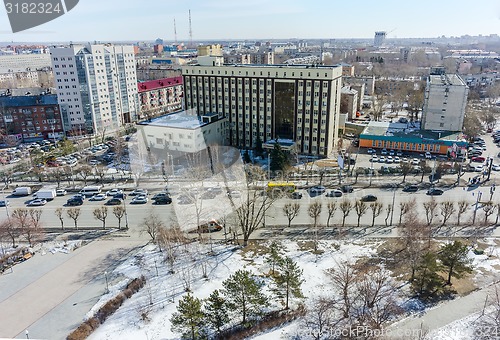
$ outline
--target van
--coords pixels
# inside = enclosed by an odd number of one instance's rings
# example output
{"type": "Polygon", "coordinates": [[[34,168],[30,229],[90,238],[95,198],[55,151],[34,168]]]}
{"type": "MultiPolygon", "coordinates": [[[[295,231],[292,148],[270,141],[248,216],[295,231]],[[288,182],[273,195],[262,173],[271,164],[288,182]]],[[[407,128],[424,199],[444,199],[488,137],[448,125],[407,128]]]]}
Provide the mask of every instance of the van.
{"type": "Polygon", "coordinates": [[[83,188],[82,188],[79,193],[87,197],[90,197],[94,195],[102,193],[101,192],[101,186],[87,186],[83,188]]]}
{"type": "Polygon", "coordinates": [[[17,196],[27,196],[31,194],[32,193],[32,189],[29,187],[17,187],[12,193],[12,195],[17,196]]]}
{"type": "Polygon", "coordinates": [[[57,196],[56,191],[56,189],[52,188],[42,188],[35,193],[35,197],[38,199],[44,199],[48,201],[52,200],[57,196]]]}

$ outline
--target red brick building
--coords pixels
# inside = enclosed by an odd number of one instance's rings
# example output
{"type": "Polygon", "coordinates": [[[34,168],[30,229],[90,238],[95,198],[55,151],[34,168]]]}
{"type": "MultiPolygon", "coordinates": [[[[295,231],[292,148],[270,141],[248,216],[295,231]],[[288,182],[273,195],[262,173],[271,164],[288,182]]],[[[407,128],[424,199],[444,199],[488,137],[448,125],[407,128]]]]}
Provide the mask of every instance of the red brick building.
{"type": "Polygon", "coordinates": [[[177,77],[166,78],[138,83],[138,91],[140,107],[138,118],[140,120],[147,119],[180,110],[182,107],[183,85],[183,78],[181,76],[177,77]]]}

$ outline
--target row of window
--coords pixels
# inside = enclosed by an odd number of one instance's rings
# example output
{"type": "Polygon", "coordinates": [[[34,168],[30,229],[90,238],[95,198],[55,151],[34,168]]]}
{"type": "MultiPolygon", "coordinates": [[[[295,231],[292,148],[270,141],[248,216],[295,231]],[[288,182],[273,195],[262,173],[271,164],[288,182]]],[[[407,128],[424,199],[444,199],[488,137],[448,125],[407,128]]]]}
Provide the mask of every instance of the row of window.
{"type": "MultiPolygon", "coordinates": [[[[203,73],[201,68],[198,68],[198,74],[202,74],[209,75],[207,74],[216,75],[214,74],[223,75],[221,74],[235,76],[235,70],[229,71],[225,69],[223,74],[221,70],[217,70],[216,74],[212,69],[210,74],[206,68],[203,73]]],[[[266,76],[266,72],[260,71],[255,71],[251,72],[245,70],[243,75],[242,71],[238,71],[236,75],[252,76],[266,76]]],[[[308,77],[314,76],[314,72],[299,72],[293,71],[289,73],[291,77],[298,77],[302,77],[306,76],[306,73],[308,77]]],[[[278,71],[273,72],[275,77],[281,77],[279,76],[286,77],[288,72],[283,72],[281,76],[278,71]]],[[[321,72],[316,72],[315,74],[316,78],[321,76],[321,72]]],[[[267,77],[271,77],[271,71],[267,71],[267,77]]],[[[324,72],[324,77],[328,77],[328,72],[324,72]]],[[[184,73],[189,74],[189,69],[186,69],[184,73]]],[[[193,69],[192,74],[196,74],[196,70],[193,69]]]]}
{"type": "Polygon", "coordinates": [[[372,140],[372,147],[391,149],[402,150],[415,151],[419,151],[440,152],[440,145],[434,144],[411,143],[403,142],[386,141],[376,140],[372,140]]]}

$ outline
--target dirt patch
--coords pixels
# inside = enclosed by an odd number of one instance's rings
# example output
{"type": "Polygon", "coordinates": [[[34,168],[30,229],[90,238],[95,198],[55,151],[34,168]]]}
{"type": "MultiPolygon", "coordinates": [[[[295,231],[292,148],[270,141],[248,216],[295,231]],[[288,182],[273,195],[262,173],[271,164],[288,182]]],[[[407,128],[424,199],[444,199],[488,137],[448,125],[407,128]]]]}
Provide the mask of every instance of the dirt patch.
{"type": "Polygon", "coordinates": [[[298,248],[299,250],[304,251],[311,252],[309,253],[320,255],[324,253],[324,250],[322,249],[321,248],[319,244],[318,243],[317,251],[315,251],[315,242],[313,241],[299,241],[297,242],[298,248]]]}
{"type": "Polygon", "coordinates": [[[248,245],[245,247],[241,249],[240,253],[243,258],[252,258],[265,255],[269,252],[268,243],[265,241],[253,240],[249,240],[248,245]]]}

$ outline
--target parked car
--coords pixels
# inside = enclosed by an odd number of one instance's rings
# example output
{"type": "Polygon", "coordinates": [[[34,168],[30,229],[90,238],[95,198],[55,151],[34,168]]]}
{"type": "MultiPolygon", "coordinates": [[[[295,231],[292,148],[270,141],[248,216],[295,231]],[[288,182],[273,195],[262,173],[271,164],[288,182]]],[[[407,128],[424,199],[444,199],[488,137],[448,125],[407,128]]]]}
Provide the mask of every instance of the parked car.
{"type": "Polygon", "coordinates": [[[432,158],[432,154],[430,152],[426,152],[425,154],[425,158],[427,159],[431,159],[432,158]]]}
{"type": "Polygon", "coordinates": [[[132,199],[131,204],[145,204],[149,201],[148,200],[147,196],[136,196],[132,199]]]}
{"type": "Polygon", "coordinates": [[[374,162],[378,162],[378,156],[374,154],[373,154],[371,158],[371,161],[374,162]]]}
{"type": "Polygon", "coordinates": [[[10,202],[7,200],[0,200],[0,207],[4,207],[9,206],[10,202]]]}
{"type": "Polygon", "coordinates": [[[303,194],[299,192],[296,191],[292,193],[291,196],[292,199],[301,199],[303,196],[303,194]]]}
{"type": "Polygon", "coordinates": [[[155,194],[152,198],[152,200],[156,200],[155,201],[159,199],[164,199],[162,198],[170,197],[168,193],[166,192],[162,192],[155,194]]]}
{"type": "Polygon", "coordinates": [[[33,200],[32,200],[26,205],[31,206],[43,206],[48,202],[44,199],[35,199],[33,200]]]}
{"type": "Polygon", "coordinates": [[[84,200],[81,198],[75,197],[71,197],[73,198],[68,199],[66,205],[71,206],[78,206],[83,204],[84,200]]]}
{"type": "Polygon", "coordinates": [[[492,166],[492,170],[496,171],[500,171],[500,165],[498,164],[493,164],[492,166]]]}
{"type": "Polygon", "coordinates": [[[486,159],[484,158],[486,157],[482,157],[476,156],[478,157],[472,157],[471,161],[473,162],[484,163],[486,159]]]}
{"type": "Polygon", "coordinates": [[[109,205],[119,205],[123,203],[122,199],[113,197],[113,198],[110,199],[104,204],[109,205]]]}
{"type": "Polygon", "coordinates": [[[344,185],[339,189],[341,189],[343,193],[352,193],[353,191],[353,187],[350,185],[344,185]]]}
{"type": "Polygon", "coordinates": [[[172,202],[172,201],[171,197],[167,196],[165,197],[161,197],[156,199],[154,203],[155,204],[159,205],[162,204],[171,204],[172,202]]]}
{"type": "Polygon", "coordinates": [[[384,156],[380,156],[378,160],[379,163],[385,163],[385,157],[384,156]]]}
{"type": "Polygon", "coordinates": [[[125,200],[126,196],[126,194],[122,192],[123,193],[118,193],[114,195],[113,194],[113,198],[118,198],[124,200],[125,200]]]}
{"type": "Polygon", "coordinates": [[[106,196],[115,196],[116,194],[120,194],[124,192],[120,189],[113,188],[115,189],[112,189],[106,192],[106,196]]]}
{"type": "Polygon", "coordinates": [[[138,188],[134,190],[130,193],[128,194],[131,196],[144,196],[148,194],[148,191],[145,189],[140,189],[138,188]]]}
{"type": "Polygon", "coordinates": [[[337,190],[332,190],[327,193],[326,196],[329,197],[342,197],[343,193],[341,190],[335,189],[337,190]]]}
{"type": "Polygon", "coordinates": [[[366,195],[361,198],[361,201],[366,202],[373,202],[377,201],[377,197],[375,195],[369,194],[370,195],[366,195]]]}
{"type": "Polygon", "coordinates": [[[322,195],[326,190],[327,189],[323,186],[315,186],[310,189],[310,194],[315,195],[322,195]]]}
{"type": "Polygon", "coordinates": [[[432,196],[437,195],[441,195],[445,192],[443,190],[436,188],[432,188],[427,191],[427,195],[431,195],[432,196]]]}
{"type": "Polygon", "coordinates": [[[411,164],[414,165],[418,165],[420,164],[420,160],[416,158],[413,158],[411,164]]]}
{"type": "Polygon", "coordinates": [[[106,195],[101,193],[102,194],[96,194],[92,196],[89,200],[92,201],[101,201],[106,200],[107,196],[106,195]]]}
{"type": "Polygon", "coordinates": [[[376,154],[376,150],[371,148],[370,147],[367,151],[368,154],[376,154]]]}
{"type": "Polygon", "coordinates": [[[387,148],[386,150],[385,148],[381,150],[381,155],[387,155],[388,153],[387,148]]]}
{"type": "Polygon", "coordinates": [[[408,185],[403,188],[403,192],[415,192],[419,190],[417,189],[419,189],[417,185],[408,185]]]}
{"type": "Polygon", "coordinates": [[[67,194],[67,191],[64,189],[56,189],[56,195],[59,196],[63,196],[67,194]]]}
{"type": "MultiPolygon", "coordinates": [[[[222,230],[223,228],[221,224],[214,220],[211,221],[200,225],[200,232],[205,233],[216,232],[222,230]]],[[[198,232],[198,230],[195,231],[198,232]]]]}

